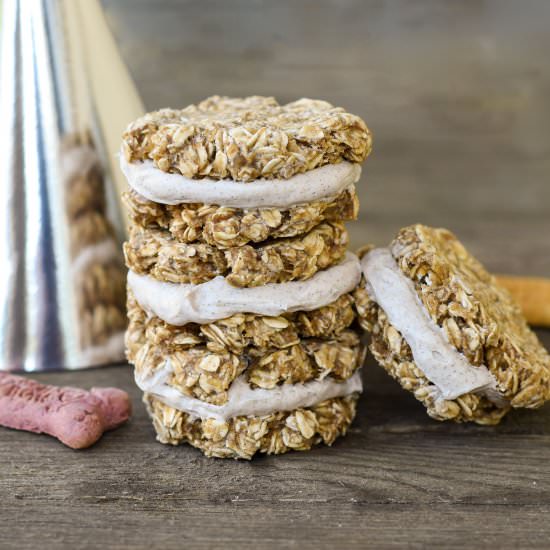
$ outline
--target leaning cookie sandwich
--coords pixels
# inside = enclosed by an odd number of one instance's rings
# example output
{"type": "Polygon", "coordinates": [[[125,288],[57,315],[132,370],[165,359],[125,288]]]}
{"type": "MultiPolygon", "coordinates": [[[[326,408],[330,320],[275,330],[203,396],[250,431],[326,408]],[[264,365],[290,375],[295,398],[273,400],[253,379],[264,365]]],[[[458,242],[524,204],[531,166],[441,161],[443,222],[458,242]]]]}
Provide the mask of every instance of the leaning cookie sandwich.
{"type": "Polygon", "coordinates": [[[371,334],[370,350],[382,367],[425,406],[429,415],[438,420],[473,421],[480,424],[496,424],[512,408],[537,408],[550,397],[550,357],[528,325],[512,298],[448,230],[414,225],[402,229],[388,248],[369,249],[362,257],[363,283],[354,294],[361,325],[371,334]]]}

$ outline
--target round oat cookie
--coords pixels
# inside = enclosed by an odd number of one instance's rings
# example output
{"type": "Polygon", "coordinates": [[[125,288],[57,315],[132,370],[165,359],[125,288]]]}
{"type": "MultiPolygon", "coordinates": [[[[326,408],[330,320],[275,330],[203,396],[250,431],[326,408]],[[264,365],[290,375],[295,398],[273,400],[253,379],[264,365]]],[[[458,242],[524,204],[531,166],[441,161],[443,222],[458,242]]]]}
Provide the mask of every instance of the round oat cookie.
{"type": "Polygon", "coordinates": [[[273,413],[265,416],[241,416],[222,421],[211,418],[201,419],[178,410],[167,405],[151,394],[144,394],[144,401],[157,434],[157,440],[166,444],[176,445],[187,443],[201,450],[206,456],[222,458],[250,459],[257,453],[280,454],[293,450],[308,450],[313,446],[320,443],[331,445],[338,436],[345,435],[355,416],[358,394],[354,393],[343,397],[325,400],[311,407],[273,413]]]}
{"type": "Polygon", "coordinates": [[[294,175],[331,163],[337,163],[345,160],[357,163],[364,161],[370,152],[372,144],[371,133],[362,119],[324,101],[303,99],[281,106],[273,97],[252,96],[245,98],[234,98],[213,96],[196,105],[191,105],[181,110],[165,109],[149,113],[130,124],[123,136],[123,153],[128,162],[151,160],[162,171],[180,174],[188,178],[197,178],[232,179],[238,181],[249,181],[260,178],[272,179],[277,178],[287,179],[294,175]]]}
{"type": "Polygon", "coordinates": [[[297,236],[265,241],[255,246],[247,245],[220,250],[214,246],[204,243],[183,243],[176,240],[168,230],[145,228],[135,225],[130,226],[129,239],[124,244],[124,252],[128,268],[141,275],[148,275],[160,281],[175,283],[194,284],[204,283],[218,276],[224,276],[231,285],[238,287],[256,287],[268,284],[309,279],[318,271],[339,263],[345,257],[348,241],[348,234],[342,222],[323,222],[306,233],[297,236]]]}
{"type": "Polygon", "coordinates": [[[131,359],[135,367],[136,379],[162,378],[162,383],[185,396],[218,406],[226,405],[230,397],[230,391],[237,379],[242,375],[245,383],[252,389],[272,390],[283,385],[292,385],[325,380],[343,382],[349,379],[363,363],[365,354],[364,347],[355,331],[346,330],[333,339],[303,339],[283,349],[263,351],[250,347],[244,353],[238,354],[227,351],[215,352],[202,345],[184,349],[167,350],[163,345],[155,346],[145,342],[131,359]]]}
{"type": "Polygon", "coordinates": [[[138,377],[151,378],[163,371],[166,384],[187,396],[215,405],[227,404],[231,385],[243,373],[247,384],[252,388],[272,389],[283,384],[298,384],[327,378],[338,381],[344,381],[351,377],[364,361],[365,349],[356,331],[348,328],[355,316],[349,294],[342,296],[332,304],[311,312],[299,312],[278,317],[268,317],[250,314],[240,314],[206,325],[190,324],[180,328],[168,325],[157,318],[147,316],[130,293],[128,303],[129,324],[126,338],[127,358],[134,366],[138,377]]]}
{"type": "Polygon", "coordinates": [[[550,356],[532,331],[510,295],[463,246],[450,231],[419,225],[413,225],[402,229],[387,249],[367,250],[362,259],[364,277],[354,296],[361,325],[371,334],[370,350],[382,367],[426,406],[429,415],[439,420],[472,421],[482,424],[496,424],[512,408],[537,408],[550,398],[550,356]]]}
{"type": "Polygon", "coordinates": [[[127,345],[128,358],[132,362],[140,348],[146,343],[155,346],[162,346],[169,351],[179,351],[197,346],[205,346],[208,350],[219,353],[230,352],[234,354],[243,354],[252,348],[261,353],[284,349],[298,343],[303,339],[333,339],[352,326],[356,318],[351,293],[343,294],[327,305],[308,311],[297,311],[284,313],[278,316],[268,316],[251,313],[238,313],[228,317],[204,324],[189,323],[183,326],[170,325],[158,317],[149,314],[139,305],[130,288],[128,288],[127,303],[128,320],[127,345]]]}
{"type": "Polygon", "coordinates": [[[336,196],[286,208],[255,208],[247,209],[197,203],[169,205],[154,202],[146,199],[133,190],[124,193],[123,198],[133,223],[143,228],[158,229],[168,229],[173,237],[180,242],[187,243],[202,242],[220,249],[224,249],[241,246],[251,243],[258,243],[270,239],[292,237],[306,233],[323,221],[337,221],[344,222],[358,219],[359,203],[355,188],[353,185],[336,196]]]}

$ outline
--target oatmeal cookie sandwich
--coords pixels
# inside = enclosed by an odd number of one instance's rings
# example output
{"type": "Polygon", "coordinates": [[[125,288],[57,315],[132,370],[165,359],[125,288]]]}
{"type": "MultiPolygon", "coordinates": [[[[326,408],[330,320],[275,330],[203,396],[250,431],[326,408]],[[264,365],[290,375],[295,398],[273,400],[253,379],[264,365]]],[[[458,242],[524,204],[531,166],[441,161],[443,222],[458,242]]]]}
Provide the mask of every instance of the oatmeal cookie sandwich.
{"type": "Polygon", "coordinates": [[[281,106],[274,99],[254,96],[242,99],[214,97],[181,110],[165,109],[146,115],[130,125],[123,137],[121,166],[131,189],[124,196],[133,224],[125,251],[128,267],[139,273],[147,273],[162,281],[201,283],[218,276],[227,276],[235,286],[245,287],[310,278],[316,271],[338,264],[345,255],[348,238],[343,222],[357,218],[358,202],[354,186],[360,175],[360,164],[371,150],[371,135],[362,119],[324,102],[305,99],[281,106]]]}
{"type": "Polygon", "coordinates": [[[357,217],[358,203],[354,185],[360,176],[360,164],[371,151],[371,134],[361,119],[325,102],[305,99],[281,106],[273,98],[255,97],[240,99],[215,97],[178,111],[167,109],[146,115],[130,125],[123,138],[121,166],[131,187],[124,197],[130,213],[131,224],[125,254],[129,272],[127,351],[160,441],[172,444],[188,442],[213,457],[251,458],[256,452],[271,453],[308,449],[319,441],[329,444],[346,431],[355,414],[355,404],[361,389],[360,367],[366,353],[355,328],[356,316],[352,295],[361,278],[359,259],[347,251],[348,237],[344,222],[357,217]]]}
{"type": "Polygon", "coordinates": [[[360,281],[360,268],[357,258],[350,254],[345,261],[304,281],[294,281],[251,288],[236,288],[221,277],[200,285],[188,285],[163,282],[129,272],[129,325],[127,340],[128,357],[135,367],[136,384],[142,389],[160,441],[172,444],[189,442],[210,456],[241,458],[251,458],[256,452],[281,453],[290,450],[306,450],[318,442],[331,444],[337,436],[345,433],[354,416],[357,398],[362,388],[359,369],[364,360],[365,350],[353,325],[356,319],[351,293],[360,281]]]}
{"type": "Polygon", "coordinates": [[[415,225],[402,229],[388,248],[370,249],[362,256],[363,282],[354,295],[361,324],[371,335],[370,350],[383,368],[426,407],[429,415],[438,420],[472,421],[482,424],[497,424],[511,408],[537,408],[550,398],[550,357],[528,325],[512,298],[448,230],[415,225]]]}

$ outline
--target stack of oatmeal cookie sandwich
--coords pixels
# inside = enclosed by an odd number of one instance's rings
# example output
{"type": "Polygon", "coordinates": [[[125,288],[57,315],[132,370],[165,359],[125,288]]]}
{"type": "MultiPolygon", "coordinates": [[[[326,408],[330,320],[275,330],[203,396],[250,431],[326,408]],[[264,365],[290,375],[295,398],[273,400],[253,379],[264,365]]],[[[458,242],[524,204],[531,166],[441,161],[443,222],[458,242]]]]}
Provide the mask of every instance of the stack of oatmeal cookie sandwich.
{"type": "Polygon", "coordinates": [[[348,237],[344,222],[357,218],[358,202],[354,186],[360,175],[360,164],[371,150],[371,135],[363,120],[323,101],[304,99],[284,105],[265,97],[232,98],[214,97],[181,110],[165,109],[145,115],[130,125],[124,135],[121,166],[131,188],[124,197],[131,216],[129,239],[124,248],[129,271],[127,351],[160,441],[172,444],[187,442],[213,457],[251,458],[256,452],[273,453],[307,449],[319,442],[330,444],[350,426],[362,387],[359,370],[365,351],[353,326],[356,316],[351,294],[362,279],[359,259],[347,251],[348,237]]]}

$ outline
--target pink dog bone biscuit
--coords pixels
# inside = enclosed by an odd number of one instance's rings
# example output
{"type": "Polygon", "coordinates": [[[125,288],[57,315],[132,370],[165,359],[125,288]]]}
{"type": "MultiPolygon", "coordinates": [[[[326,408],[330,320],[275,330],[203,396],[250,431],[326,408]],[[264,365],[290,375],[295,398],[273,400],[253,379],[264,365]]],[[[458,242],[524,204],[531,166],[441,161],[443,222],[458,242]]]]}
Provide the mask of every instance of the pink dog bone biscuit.
{"type": "Polygon", "coordinates": [[[89,447],[97,441],[105,431],[114,429],[128,420],[131,413],[131,403],[127,392],[114,388],[93,388],[89,391],[70,387],[60,387],[42,384],[36,381],[6,373],[0,373],[0,425],[10,428],[48,434],[55,437],[70,448],[77,449],[89,447]]]}

